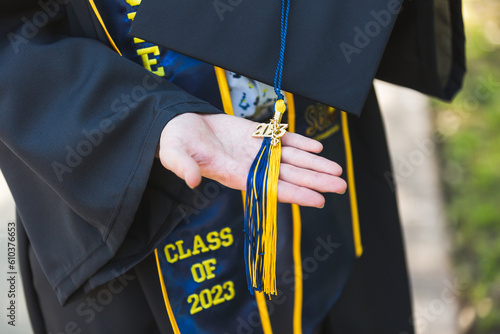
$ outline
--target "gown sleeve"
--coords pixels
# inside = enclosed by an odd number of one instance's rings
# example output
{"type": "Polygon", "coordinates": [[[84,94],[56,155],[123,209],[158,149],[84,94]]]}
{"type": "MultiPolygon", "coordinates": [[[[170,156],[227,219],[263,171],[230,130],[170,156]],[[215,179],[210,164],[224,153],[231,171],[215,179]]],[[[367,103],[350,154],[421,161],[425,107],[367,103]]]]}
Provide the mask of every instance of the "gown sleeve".
{"type": "Polygon", "coordinates": [[[38,260],[61,303],[82,286],[89,290],[128,270],[151,252],[154,247],[182,218],[190,208],[192,193],[178,178],[161,167],[154,157],[161,131],[167,122],[178,114],[187,112],[216,113],[220,111],[119,55],[102,42],[85,36],[85,29],[93,23],[80,12],[78,22],[68,19],[73,6],[82,6],[83,1],[56,1],[44,3],[30,0],[2,0],[0,7],[0,165],[13,194],[19,215],[38,260]],[[76,35],[71,33],[77,25],[82,27],[76,35]]]}
{"type": "Polygon", "coordinates": [[[378,69],[377,78],[395,84],[410,88],[429,95],[448,101],[460,90],[466,70],[465,59],[465,38],[462,14],[462,0],[423,0],[415,1],[405,0],[403,4],[378,69]]]}

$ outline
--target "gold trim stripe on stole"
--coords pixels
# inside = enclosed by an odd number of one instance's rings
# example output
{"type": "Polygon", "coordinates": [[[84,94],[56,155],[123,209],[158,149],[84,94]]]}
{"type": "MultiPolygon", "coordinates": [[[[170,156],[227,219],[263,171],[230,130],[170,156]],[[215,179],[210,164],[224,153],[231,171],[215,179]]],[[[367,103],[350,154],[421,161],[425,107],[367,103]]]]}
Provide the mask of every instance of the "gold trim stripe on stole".
{"type": "Polygon", "coordinates": [[[288,116],[288,131],[294,133],[295,133],[296,116],[295,109],[294,97],[292,93],[285,92],[286,102],[287,102],[288,116]]]}
{"type": "Polygon", "coordinates": [[[154,250],[155,254],[157,266],[162,292],[164,300],[168,315],[174,334],[180,334],[180,331],[178,326],[174,315],[172,309],[168,296],[164,281],[163,276],[161,272],[160,262],[159,260],[157,248],[154,250]]]}
{"type": "Polygon", "coordinates": [[[302,334],[302,318],[303,296],[303,274],[302,269],[301,246],[301,221],[300,208],[297,204],[292,204],[293,230],[293,253],[295,277],[294,303],[293,326],[293,334],[302,334]]]}
{"type": "Polygon", "coordinates": [[[216,76],[218,84],[224,111],[226,114],[234,116],[234,112],[230,95],[227,78],[225,72],[225,70],[219,67],[214,66],[216,76]]]}
{"type": "MultiPolygon", "coordinates": [[[[302,318],[303,296],[303,275],[302,268],[301,245],[301,224],[300,207],[295,204],[291,204],[293,224],[293,250],[294,270],[295,274],[294,281],[295,285],[294,294],[293,332],[295,334],[302,334],[302,318]]],[[[287,103],[289,131],[294,133],[296,129],[296,116],[294,98],[293,94],[289,93],[285,93],[287,103]]]]}
{"type": "Polygon", "coordinates": [[[89,0],[89,2],[93,10],[105,33],[109,41],[116,52],[121,56],[122,54],[116,45],[114,41],[108,32],[108,31],[100,14],[93,0],[89,0]]]}
{"type": "Polygon", "coordinates": [[[341,113],[343,133],[346,157],[347,175],[348,190],[350,199],[352,220],[353,234],[355,253],[358,258],[362,255],[363,251],[361,238],[359,218],[358,207],[355,183],[354,171],[352,153],[352,149],[350,139],[348,124],[348,117],[346,112],[342,111],[341,113]]]}

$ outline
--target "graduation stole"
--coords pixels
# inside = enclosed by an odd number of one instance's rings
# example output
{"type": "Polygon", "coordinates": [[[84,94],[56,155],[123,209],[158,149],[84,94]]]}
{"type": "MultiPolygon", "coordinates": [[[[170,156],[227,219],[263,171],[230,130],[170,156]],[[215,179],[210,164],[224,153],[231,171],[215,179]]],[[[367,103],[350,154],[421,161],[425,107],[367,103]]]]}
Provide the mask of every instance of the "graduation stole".
{"type": "Polygon", "coordinates": [[[262,145],[251,166],[247,179],[247,188],[245,206],[244,226],[245,238],[245,261],[248,289],[253,296],[254,291],[263,292],[269,296],[277,294],[276,283],[276,254],[277,232],[277,190],[281,157],[281,138],[286,132],[287,124],[281,124],[281,120],[286,108],[284,97],[281,91],[281,85],[288,19],[290,0],[282,0],[281,21],[281,43],[279,59],[276,69],[274,80],[274,89],[278,97],[275,106],[275,114],[269,123],[260,123],[252,137],[263,137],[262,145]]]}

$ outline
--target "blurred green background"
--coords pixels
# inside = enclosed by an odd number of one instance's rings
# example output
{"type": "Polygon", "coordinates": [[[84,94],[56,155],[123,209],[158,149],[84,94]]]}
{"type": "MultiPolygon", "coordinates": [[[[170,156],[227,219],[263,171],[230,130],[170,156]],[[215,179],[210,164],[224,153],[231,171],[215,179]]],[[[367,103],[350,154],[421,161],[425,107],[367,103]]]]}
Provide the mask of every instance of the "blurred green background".
{"type": "Polygon", "coordinates": [[[441,162],[441,169],[445,192],[450,235],[453,243],[453,258],[456,274],[465,284],[465,289],[461,296],[459,323],[464,333],[500,334],[500,123],[500,0],[464,0],[464,14],[467,43],[467,73],[463,89],[457,96],[452,104],[433,101],[436,130],[440,134],[441,162]]]}

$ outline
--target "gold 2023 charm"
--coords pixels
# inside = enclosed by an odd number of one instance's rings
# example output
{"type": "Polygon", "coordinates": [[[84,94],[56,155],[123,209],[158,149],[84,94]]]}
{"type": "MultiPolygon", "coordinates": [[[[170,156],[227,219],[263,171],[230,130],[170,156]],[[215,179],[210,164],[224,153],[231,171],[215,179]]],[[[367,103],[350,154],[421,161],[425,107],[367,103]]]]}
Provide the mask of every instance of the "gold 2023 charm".
{"type": "MultiPolygon", "coordinates": [[[[252,136],[255,137],[272,137],[273,133],[273,126],[272,122],[270,123],[260,123],[257,127],[256,131],[254,132],[252,136]]],[[[277,130],[275,134],[276,137],[282,137],[286,132],[287,127],[288,129],[288,124],[279,124],[279,128],[277,130]]]]}

